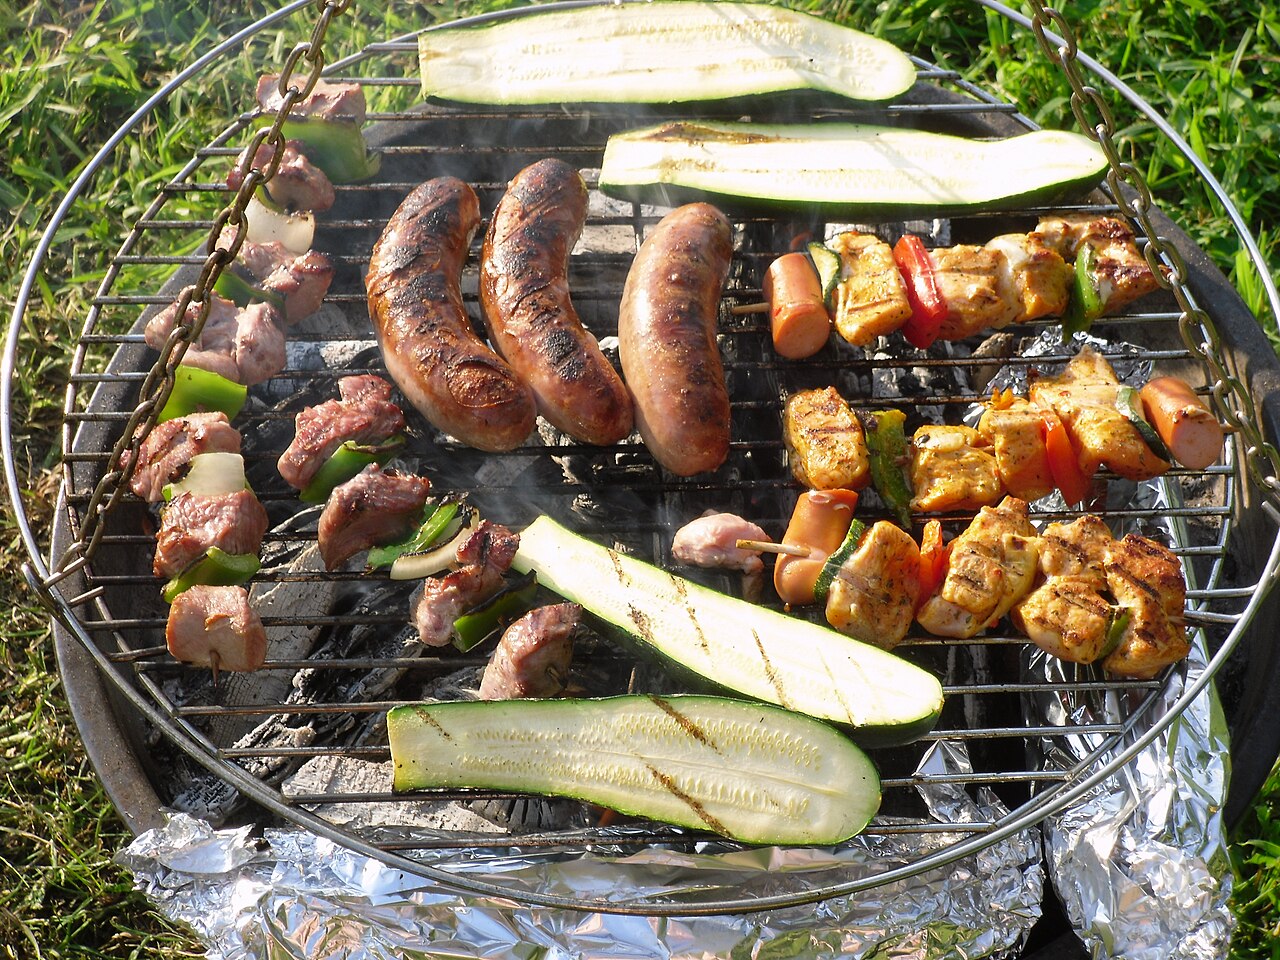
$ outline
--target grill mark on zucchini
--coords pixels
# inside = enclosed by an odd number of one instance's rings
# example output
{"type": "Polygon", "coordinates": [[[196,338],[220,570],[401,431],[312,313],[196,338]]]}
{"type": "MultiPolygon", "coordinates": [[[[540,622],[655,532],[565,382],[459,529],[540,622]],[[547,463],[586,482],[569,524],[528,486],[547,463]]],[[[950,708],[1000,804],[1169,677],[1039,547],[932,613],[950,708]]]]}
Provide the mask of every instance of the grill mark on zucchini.
{"type": "Polygon", "coordinates": [[[757,631],[753,629],[751,634],[761,657],[767,679],[773,687],[777,696],[779,705],[791,709],[784,687],[765,649],[762,641],[757,631]]]}
{"type": "Polygon", "coordinates": [[[687,613],[700,646],[705,653],[710,653],[708,641],[695,612],[688,600],[687,584],[679,578],[672,576],[671,581],[676,591],[677,596],[681,604],[687,613]]]}
{"type": "Polygon", "coordinates": [[[434,729],[438,731],[443,738],[450,741],[454,739],[447,729],[442,726],[422,705],[414,705],[414,711],[417,716],[434,729]]]}
{"type": "Polygon", "coordinates": [[[628,604],[628,615],[639,637],[647,642],[652,643],[654,639],[650,622],[648,617],[638,608],[633,604],[628,604]]]}
{"type": "Polygon", "coordinates": [[[721,749],[711,738],[706,731],[677,709],[668,701],[656,695],[649,694],[648,699],[670,717],[690,736],[719,755],[723,755],[721,749]]]}
{"type": "Polygon", "coordinates": [[[679,788],[671,779],[645,760],[644,765],[657,782],[665,789],[688,806],[700,820],[708,826],[714,832],[724,835],[728,832],[724,825],[716,818],[709,813],[702,804],[679,788]]]}
{"type": "Polygon", "coordinates": [[[615,572],[615,576],[619,583],[624,586],[630,586],[630,578],[626,573],[621,563],[619,555],[615,550],[608,550],[608,555],[615,572]]]}
{"type": "Polygon", "coordinates": [[[844,711],[848,723],[852,725],[856,724],[851,704],[845,699],[843,691],[825,657],[820,656],[819,659],[826,674],[831,683],[831,691],[844,711]]]}

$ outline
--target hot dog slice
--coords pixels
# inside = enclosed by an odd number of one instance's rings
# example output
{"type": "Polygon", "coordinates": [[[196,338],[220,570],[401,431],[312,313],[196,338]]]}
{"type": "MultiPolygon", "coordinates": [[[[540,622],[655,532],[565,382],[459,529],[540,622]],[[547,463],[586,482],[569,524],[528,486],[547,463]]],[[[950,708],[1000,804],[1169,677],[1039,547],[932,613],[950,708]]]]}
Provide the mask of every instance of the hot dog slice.
{"type": "Polygon", "coordinates": [[[461,296],[460,277],[470,242],[480,224],[479,201],[473,189],[456,178],[441,176],[414,189],[394,213],[372,251],[366,283],[370,313],[387,370],[405,396],[434,426],[467,444],[488,451],[507,451],[519,445],[533,429],[536,412],[532,391],[520,381],[509,365],[480,340],[470,324],[461,296]]]}
{"type": "Polygon", "coordinates": [[[1145,415],[1176,460],[1190,469],[1204,469],[1217,461],[1222,453],[1224,442],[1224,429],[1213,412],[1187,383],[1175,377],[1163,376],[1151,380],[1140,390],[1145,415]]]}
{"type": "Polygon", "coordinates": [[[512,180],[491,219],[482,250],[480,293],[486,326],[493,344],[535,395],[540,413],[555,426],[585,443],[612,444],[627,436],[633,428],[632,401],[627,389],[591,334],[585,330],[571,302],[568,280],[570,254],[581,233],[587,216],[587,187],[576,169],[559,160],[545,159],[525,168],[512,180]]]}
{"type": "Polygon", "coordinates": [[[710,205],[695,202],[672,211],[653,228],[638,252],[625,282],[619,317],[620,357],[624,376],[635,400],[636,422],[645,445],[664,468],[682,477],[717,469],[727,457],[730,437],[730,403],[715,333],[719,301],[732,257],[732,228],[724,215],[710,205]]]}

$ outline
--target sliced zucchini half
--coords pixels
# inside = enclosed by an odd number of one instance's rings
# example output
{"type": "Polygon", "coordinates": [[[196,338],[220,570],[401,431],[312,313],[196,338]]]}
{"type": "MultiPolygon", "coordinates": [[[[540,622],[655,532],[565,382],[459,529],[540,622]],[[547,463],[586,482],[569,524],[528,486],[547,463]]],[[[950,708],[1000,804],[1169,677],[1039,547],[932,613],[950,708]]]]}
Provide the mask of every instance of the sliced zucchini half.
{"type": "Polygon", "coordinates": [[[865,744],[903,743],[930,731],[943,707],[943,690],[936,677],[902,658],[819,625],[713,591],[640,560],[617,553],[572,532],[544,515],[524,529],[512,567],[520,573],[535,571],[542,586],[574,602],[633,641],[638,646],[723,689],[846,726],[854,738],[865,744]]]}
{"type": "Polygon", "coordinates": [[[714,697],[633,695],[590,700],[457,701],[392,707],[387,716],[395,792],[441,787],[498,789],[577,798],[628,814],[699,829],[756,844],[836,844],[860,832],[877,812],[882,794],[875,766],[855,744],[826,724],[765,704],[714,697]]]}
{"type": "Polygon", "coordinates": [[[419,37],[419,63],[424,97],[451,101],[511,105],[559,103],[671,103],[721,100],[788,91],[813,90],[863,101],[884,101],[898,96],[913,86],[917,72],[909,57],[890,43],[805,13],[769,4],[657,0],[528,13],[479,26],[456,26],[424,31],[419,37]]]}
{"type": "Polygon", "coordinates": [[[696,200],[708,201],[731,213],[808,210],[830,214],[870,216],[925,214],[931,217],[982,209],[1007,209],[1035,203],[1052,203],[1085,193],[1101,181],[1107,169],[1106,157],[1095,143],[1075,133],[1043,130],[991,142],[914,130],[842,123],[793,125],[677,121],[612,136],[607,142],[600,175],[600,189],[613,197],[674,206],[696,200]]]}

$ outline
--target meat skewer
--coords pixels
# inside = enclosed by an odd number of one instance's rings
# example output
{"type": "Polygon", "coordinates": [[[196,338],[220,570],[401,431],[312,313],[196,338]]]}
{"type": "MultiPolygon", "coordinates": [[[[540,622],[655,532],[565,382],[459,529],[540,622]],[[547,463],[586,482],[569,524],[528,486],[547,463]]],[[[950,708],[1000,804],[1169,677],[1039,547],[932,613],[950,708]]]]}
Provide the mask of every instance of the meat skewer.
{"type": "Polygon", "coordinates": [[[460,614],[491,596],[501,588],[503,575],[509,568],[519,545],[519,536],[505,527],[485,520],[466,538],[456,551],[456,569],[440,577],[428,578],[411,599],[411,617],[423,643],[433,647],[445,646],[450,642],[453,624],[460,614]]]}

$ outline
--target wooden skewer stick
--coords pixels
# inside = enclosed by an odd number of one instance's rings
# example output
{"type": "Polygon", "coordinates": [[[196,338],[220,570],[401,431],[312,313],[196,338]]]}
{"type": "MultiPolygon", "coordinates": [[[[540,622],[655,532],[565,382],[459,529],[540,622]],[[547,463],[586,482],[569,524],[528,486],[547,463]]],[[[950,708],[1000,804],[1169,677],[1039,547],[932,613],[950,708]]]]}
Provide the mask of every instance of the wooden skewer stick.
{"type": "Polygon", "coordinates": [[[211,650],[209,654],[210,666],[212,677],[212,683],[215,693],[219,690],[219,681],[220,656],[218,650],[211,650]]]}
{"type": "Polygon", "coordinates": [[[742,315],[763,313],[767,313],[770,308],[769,302],[758,302],[760,303],[742,304],[736,304],[730,308],[733,315],[742,315]]]}
{"type": "Polygon", "coordinates": [[[791,544],[747,539],[740,539],[735,542],[738,549],[751,550],[775,554],[800,557],[809,557],[812,553],[811,549],[801,546],[791,544]]]}

